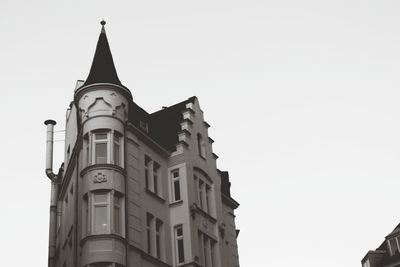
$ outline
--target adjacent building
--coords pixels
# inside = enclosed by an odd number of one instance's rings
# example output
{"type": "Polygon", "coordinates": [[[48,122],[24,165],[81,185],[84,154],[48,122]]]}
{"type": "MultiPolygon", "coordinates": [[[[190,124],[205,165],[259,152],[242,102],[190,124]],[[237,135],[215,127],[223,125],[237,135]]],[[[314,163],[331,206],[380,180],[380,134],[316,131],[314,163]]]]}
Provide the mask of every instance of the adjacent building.
{"type": "Polygon", "coordinates": [[[368,252],[362,260],[362,267],[393,267],[400,266],[400,224],[387,236],[386,236],[385,240],[376,250],[372,250],[368,252]]]}
{"type": "Polygon", "coordinates": [[[58,173],[53,173],[52,164],[53,129],[56,122],[47,119],[47,154],[46,173],[52,183],[52,192],[50,214],[49,267],[149,267],[153,266],[224,267],[239,267],[237,241],[238,231],[235,225],[234,211],[239,205],[231,196],[228,172],[217,169],[216,161],[218,157],[212,150],[213,139],[208,136],[209,125],[205,120],[197,97],[191,97],[181,102],[153,113],[149,113],[137,104],[131,91],[121,83],[117,74],[104,27],[106,22],[102,21],[102,27],[89,75],[85,81],[78,81],[74,93],[74,97],[67,111],[65,134],[65,160],[58,173]]]}

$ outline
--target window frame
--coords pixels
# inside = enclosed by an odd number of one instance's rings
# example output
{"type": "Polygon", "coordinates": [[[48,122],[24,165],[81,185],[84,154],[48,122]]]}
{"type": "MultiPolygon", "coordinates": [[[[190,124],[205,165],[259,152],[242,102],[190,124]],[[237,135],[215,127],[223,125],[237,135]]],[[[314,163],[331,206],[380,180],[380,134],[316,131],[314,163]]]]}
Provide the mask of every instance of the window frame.
{"type": "Polygon", "coordinates": [[[179,202],[182,201],[181,179],[180,174],[180,169],[175,169],[170,172],[171,178],[171,203],[179,202]],[[177,194],[176,189],[178,188],[178,194],[177,194]],[[177,173],[177,176],[174,175],[177,173]],[[178,199],[177,196],[178,195],[179,195],[178,199]],[[176,187],[177,184],[177,188],[176,187]]]}
{"type": "Polygon", "coordinates": [[[87,166],[99,164],[113,164],[124,168],[124,138],[123,134],[118,131],[110,129],[96,129],[87,134],[84,138],[85,150],[87,166]],[[100,162],[97,160],[96,149],[97,144],[105,144],[106,149],[104,162],[100,162]],[[96,136],[106,134],[106,138],[99,139],[98,140],[96,136]],[[116,155],[116,149],[118,146],[118,155],[116,155]]]}
{"type": "MultiPolygon", "coordinates": [[[[88,193],[88,202],[87,231],[87,235],[108,234],[115,234],[123,237],[125,236],[124,209],[124,198],[123,194],[117,191],[113,190],[95,190],[88,193]],[[96,227],[96,223],[95,210],[96,207],[106,207],[106,214],[107,228],[103,231],[97,231],[96,227]],[[100,202],[95,202],[96,194],[106,194],[106,201],[100,202]],[[119,208],[118,221],[116,220],[115,213],[115,208],[119,208]],[[118,198],[118,203],[116,203],[116,198],[118,198]]],[[[82,209],[85,209],[85,205],[83,205],[82,209]]]]}
{"type": "Polygon", "coordinates": [[[183,225],[181,224],[174,226],[174,228],[175,254],[175,260],[177,264],[177,265],[185,263],[184,241],[183,225]],[[178,235],[178,230],[181,230],[181,235],[178,235]],[[178,249],[180,248],[180,241],[181,243],[182,250],[178,249]],[[182,251],[182,256],[181,254],[182,251]],[[182,261],[181,259],[182,257],[182,261]]]}
{"type": "Polygon", "coordinates": [[[150,192],[154,194],[160,198],[163,199],[162,173],[162,168],[161,164],[154,160],[149,156],[146,154],[144,154],[144,169],[145,189],[149,192],[150,192]]]}

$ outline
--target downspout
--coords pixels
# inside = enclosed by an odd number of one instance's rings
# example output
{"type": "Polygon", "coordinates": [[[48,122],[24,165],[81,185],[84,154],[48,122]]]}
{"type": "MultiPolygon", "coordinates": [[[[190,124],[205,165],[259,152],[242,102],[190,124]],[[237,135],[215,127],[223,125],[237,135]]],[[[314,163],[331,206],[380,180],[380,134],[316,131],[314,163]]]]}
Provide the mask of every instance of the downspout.
{"type": "Polygon", "coordinates": [[[47,120],[43,123],[47,126],[46,152],[46,170],[45,168],[46,175],[51,181],[51,187],[50,210],[49,235],[48,260],[48,267],[55,267],[55,256],[56,242],[57,220],[57,207],[58,185],[58,181],[57,176],[53,172],[53,148],[54,126],[57,123],[53,120],[47,120]]]}

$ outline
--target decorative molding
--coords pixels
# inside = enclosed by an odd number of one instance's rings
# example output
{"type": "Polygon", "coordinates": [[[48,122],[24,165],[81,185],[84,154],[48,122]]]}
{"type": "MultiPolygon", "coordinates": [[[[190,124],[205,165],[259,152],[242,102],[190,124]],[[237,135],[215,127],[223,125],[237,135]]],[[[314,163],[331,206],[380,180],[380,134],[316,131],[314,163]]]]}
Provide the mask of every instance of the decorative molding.
{"type": "Polygon", "coordinates": [[[100,172],[99,172],[95,174],[94,177],[93,182],[96,183],[100,183],[107,182],[107,176],[104,174],[100,172]]]}

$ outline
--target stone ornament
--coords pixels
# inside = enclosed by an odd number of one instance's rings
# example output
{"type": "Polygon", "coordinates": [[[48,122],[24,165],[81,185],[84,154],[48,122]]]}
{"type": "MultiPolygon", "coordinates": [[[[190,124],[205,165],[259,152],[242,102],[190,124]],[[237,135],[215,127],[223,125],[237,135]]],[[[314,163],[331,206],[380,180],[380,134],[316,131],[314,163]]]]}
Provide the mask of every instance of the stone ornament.
{"type": "Polygon", "coordinates": [[[99,173],[95,174],[94,177],[93,182],[96,183],[100,183],[107,182],[107,177],[106,175],[101,173],[100,171],[99,173]]]}

